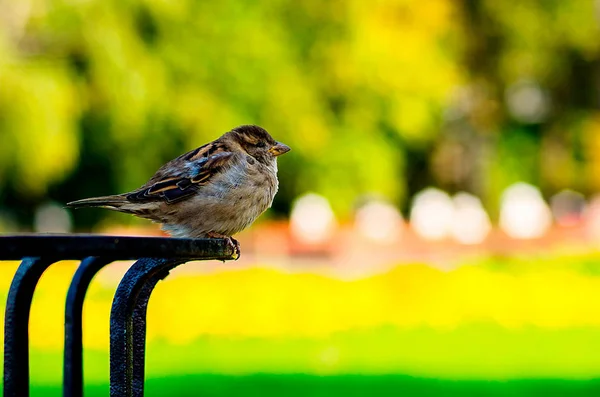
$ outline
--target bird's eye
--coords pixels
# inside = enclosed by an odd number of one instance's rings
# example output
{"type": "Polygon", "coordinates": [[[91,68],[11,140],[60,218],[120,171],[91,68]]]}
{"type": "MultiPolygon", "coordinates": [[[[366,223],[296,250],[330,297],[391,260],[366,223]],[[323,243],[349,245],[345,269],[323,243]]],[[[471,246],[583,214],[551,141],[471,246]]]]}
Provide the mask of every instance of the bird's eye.
{"type": "Polygon", "coordinates": [[[264,141],[261,141],[257,142],[255,146],[259,148],[263,148],[267,145],[266,144],[264,141]]]}

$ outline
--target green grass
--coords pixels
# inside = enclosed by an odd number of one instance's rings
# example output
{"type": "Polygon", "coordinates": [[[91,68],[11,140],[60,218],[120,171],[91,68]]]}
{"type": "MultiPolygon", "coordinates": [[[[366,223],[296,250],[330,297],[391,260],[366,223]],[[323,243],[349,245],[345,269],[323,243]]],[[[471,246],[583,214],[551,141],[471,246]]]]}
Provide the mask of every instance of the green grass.
{"type": "MultiPolygon", "coordinates": [[[[493,324],[463,325],[453,330],[437,330],[429,328],[402,330],[391,327],[341,333],[322,339],[247,339],[203,338],[190,345],[175,346],[155,341],[149,345],[147,353],[147,396],[330,396],[387,396],[396,394],[406,396],[600,396],[600,355],[594,353],[600,350],[600,330],[594,328],[551,330],[533,327],[511,330],[493,324]]],[[[61,353],[33,351],[32,364],[33,396],[60,396],[61,353]]],[[[85,351],[86,396],[106,396],[108,391],[108,352],[85,351]]]]}
{"type": "MultiPolygon", "coordinates": [[[[578,326],[570,325],[568,319],[547,327],[529,325],[525,322],[501,325],[488,318],[463,318],[457,327],[435,327],[425,318],[420,325],[403,328],[387,325],[335,333],[321,338],[283,336],[255,338],[206,336],[177,345],[173,341],[150,339],[147,351],[147,396],[378,396],[600,396],[600,329],[589,311],[577,312],[578,326]]],[[[600,274],[600,257],[596,254],[586,259],[575,256],[558,259],[504,258],[488,258],[479,265],[489,271],[510,275],[505,284],[525,298],[554,297],[547,292],[535,294],[538,273],[544,275],[556,295],[568,297],[581,293],[580,303],[593,308],[598,302],[596,283],[600,274]],[[586,274],[585,279],[575,279],[575,287],[570,274],[586,274]],[[529,280],[515,286],[513,280],[529,280]]],[[[62,351],[44,351],[33,349],[31,362],[32,396],[60,396],[62,351]]],[[[108,352],[85,349],[86,396],[108,396],[108,352]]],[[[466,267],[447,274],[466,288],[464,295],[453,303],[489,298],[484,288],[499,288],[487,274],[471,273],[466,267]]],[[[551,313],[567,314],[581,307],[573,304],[560,306],[562,300],[556,299],[546,306],[551,313]]],[[[435,303],[456,297],[442,291],[461,291],[456,289],[441,290],[435,303]]],[[[166,319],[149,316],[149,327],[166,319]]],[[[367,292],[388,284],[377,283],[363,288],[367,292]]],[[[425,283],[430,275],[417,273],[415,279],[425,283]]],[[[515,298],[513,304],[520,311],[522,302],[515,298]]],[[[502,298],[514,299],[508,291],[502,298]]],[[[433,286],[452,284],[450,279],[445,284],[437,282],[433,286]]],[[[446,314],[443,305],[439,313],[446,314]]],[[[424,295],[430,291],[423,287],[424,295]]]]}
{"type": "MultiPolygon", "coordinates": [[[[420,378],[398,375],[367,376],[355,375],[322,376],[295,374],[282,375],[268,374],[256,374],[243,376],[203,375],[172,376],[164,378],[151,378],[146,383],[146,397],[197,397],[234,397],[238,396],[287,397],[365,396],[374,397],[380,396],[427,397],[453,396],[468,397],[498,397],[502,396],[527,397],[531,396],[558,397],[572,397],[597,396],[600,392],[600,380],[577,381],[555,380],[515,380],[502,382],[498,381],[455,381],[420,378]]],[[[32,390],[32,397],[60,397],[59,387],[38,387],[32,390]]],[[[108,395],[108,385],[86,387],[86,397],[104,397],[108,395]]]]}
{"type": "Polygon", "coordinates": [[[339,333],[323,339],[246,339],[204,338],[189,346],[177,347],[156,343],[148,347],[148,373],[154,376],[161,374],[175,375],[184,369],[194,373],[216,373],[243,374],[259,372],[266,373],[310,373],[320,375],[334,375],[357,373],[373,375],[390,374],[405,374],[417,377],[474,380],[534,378],[589,379],[600,377],[600,354],[593,354],[600,350],[600,329],[588,328],[547,329],[535,327],[508,329],[495,324],[471,324],[448,330],[442,330],[425,327],[404,330],[391,327],[383,327],[339,333]]]}

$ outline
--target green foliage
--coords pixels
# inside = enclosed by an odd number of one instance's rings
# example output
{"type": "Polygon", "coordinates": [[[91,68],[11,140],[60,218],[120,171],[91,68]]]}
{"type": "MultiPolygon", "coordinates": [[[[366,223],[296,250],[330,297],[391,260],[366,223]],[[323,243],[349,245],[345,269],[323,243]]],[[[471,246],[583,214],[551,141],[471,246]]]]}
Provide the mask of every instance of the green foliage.
{"type": "MultiPolygon", "coordinates": [[[[592,1],[524,1],[515,6],[500,0],[467,1],[433,0],[425,4],[410,0],[385,0],[370,2],[354,0],[289,2],[278,0],[247,2],[228,0],[216,2],[145,0],[134,1],[94,0],[78,2],[55,0],[45,3],[15,0],[4,3],[0,26],[0,205],[26,212],[46,198],[65,201],[93,194],[106,194],[133,189],[143,183],[164,161],[206,142],[239,124],[254,123],[262,125],[295,150],[281,160],[282,189],[274,208],[285,213],[296,195],[313,190],[328,196],[338,214],[347,215],[362,194],[378,193],[402,205],[421,187],[406,174],[426,163],[424,180],[456,190],[471,190],[485,198],[487,205],[493,207],[500,188],[516,179],[532,180],[557,189],[572,182],[572,178],[546,175],[539,142],[522,146],[517,132],[528,128],[525,122],[516,122],[505,107],[505,89],[523,79],[533,80],[550,94],[551,114],[539,124],[539,137],[561,136],[571,129],[574,114],[587,121],[596,116],[598,86],[589,85],[599,58],[598,24],[592,1]],[[466,162],[467,175],[453,182],[443,176],[447,163],[466,162]],[[435,156],[450,140],[468,156],[454,155],[439,164],[435,156]],[[491,153],[494,166],[477,158],[491,153]],[[495,183],[478,183],[493,178],[495,183]]],[[[567,139],[564,173],[577,161],[567,139]]],[[[584,164],[600,163],[600,157],[587,156],[584,164]]],[[[582,131],[583,137],[595,135],[595,129],[582,131]]]]}

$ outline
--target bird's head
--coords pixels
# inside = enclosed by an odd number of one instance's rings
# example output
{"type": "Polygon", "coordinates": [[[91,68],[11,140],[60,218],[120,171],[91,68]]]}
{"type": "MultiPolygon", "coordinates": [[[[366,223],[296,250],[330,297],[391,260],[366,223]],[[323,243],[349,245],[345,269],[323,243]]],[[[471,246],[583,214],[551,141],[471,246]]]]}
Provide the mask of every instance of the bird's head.
{"type": "Polygon", "coordinates": [[[237,146],[249,155],[260,161],[267,163],[276,159],[276,157],[286,153],[291,150],[290,147],[282,143],[275,141],[265,129],[255,125],[243,125],[236,128],[224,135],[223,139],[237,146]]]}

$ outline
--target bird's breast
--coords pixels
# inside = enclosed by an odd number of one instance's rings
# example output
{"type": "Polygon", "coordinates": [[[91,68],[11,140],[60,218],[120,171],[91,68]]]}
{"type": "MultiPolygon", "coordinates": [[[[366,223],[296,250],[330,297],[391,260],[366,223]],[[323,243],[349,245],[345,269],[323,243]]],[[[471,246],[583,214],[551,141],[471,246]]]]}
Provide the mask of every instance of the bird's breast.
{"type": "Polygon", "coordinates": [[[278,188],[278,182],[275,170],[271,167],[248,167],[243,164],[236,165],[223,173],[201,189],[194,201],[197,212],[194,217],[192,229],[199,230],[211,231],[227,235],[233,235],[251,225],[264,211],[270,207],[278,188]]]}

